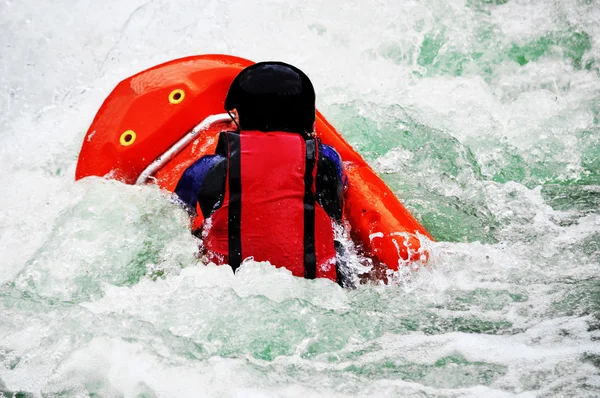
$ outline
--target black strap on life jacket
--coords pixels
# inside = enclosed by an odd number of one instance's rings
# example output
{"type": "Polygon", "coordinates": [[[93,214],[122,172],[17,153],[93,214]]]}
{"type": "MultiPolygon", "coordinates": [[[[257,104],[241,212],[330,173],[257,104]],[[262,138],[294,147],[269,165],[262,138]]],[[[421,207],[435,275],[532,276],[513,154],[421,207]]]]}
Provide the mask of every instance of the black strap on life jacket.
{"type": "Polygon", "coordinates": [[[314,173],[318,156],[318,146],[315,139],[306,139],[306,146],[305,172],[304,179],[305,190],[304,197],[304,276],[308,279],[316,279],[316,269],[315,232],[315,194],[313,190],[314,182],[314,173]]]}
{"type": "Polygon", "coordinates": [[[242,203],[241,192],[241,154],[240,135],[237,133],[226,133],[228,140],[228,172],[229,198],[228,221],[228,241],[229,263],[234,272],[240,266],[242,259],[241,226],[241,207],[242,203]]]}

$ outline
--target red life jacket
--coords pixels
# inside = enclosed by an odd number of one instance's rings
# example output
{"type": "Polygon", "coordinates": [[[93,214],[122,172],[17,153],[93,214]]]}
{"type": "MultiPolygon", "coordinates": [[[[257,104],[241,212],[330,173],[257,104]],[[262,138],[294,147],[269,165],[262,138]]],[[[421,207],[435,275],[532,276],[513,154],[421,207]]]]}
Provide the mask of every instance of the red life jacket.
{"type": "Polygon", "coordinates": [[[204,239],[204,244],[212,260],[221,263],[228,263],[235,271],[243,259],[253,257],[255,261],[269,261],[275,266],[288,268],[293,275],[310,279],[324,277],[336,281],[337,275],[332,221],[323,208],[316,202],[315,185],[318,156],[318,143],[313,139],[305,139],[297,133],[275,132],[242,131],[241,133],[226,132],[220,134],[217,152],[228,157],[228,165],[225,194],[222,205],[206,220],[204,239]]]}

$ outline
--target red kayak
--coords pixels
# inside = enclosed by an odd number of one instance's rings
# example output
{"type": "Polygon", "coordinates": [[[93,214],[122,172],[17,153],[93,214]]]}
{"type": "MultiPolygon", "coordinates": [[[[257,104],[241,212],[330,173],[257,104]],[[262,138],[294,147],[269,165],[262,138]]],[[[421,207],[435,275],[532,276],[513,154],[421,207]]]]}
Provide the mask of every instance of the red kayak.
{"type": "MultiPolygon", "coordinates": [[[[223,114],[225,98],[231,82],[240,71],[254,62],[229,55],[200,55],[175,60],[155,66],[121,81],[106,99],[96,115],[84,139],[76,170],[76,180],[95,175],[116,179],[128,184],[154,183],[167,190],[173,192],[182,173],[196,160],[206,154],[214,153],[219,132],[235,129],[228,114],[223,114]]],[[[353,237],[361,242],[367,253],[395,271],[403,264],[427,261],[427,252],[421,247],[420,236],[433,239],[406,209],[394,194],[361,157],[317,110],[316,133],[323,143],[333,146],[341,155],[349,180],[349,188],[345,195],[344,216],[350,225],[353,237]]],[[[199,225],[202,220],[200,215],[194,223],[199,225]]]]}

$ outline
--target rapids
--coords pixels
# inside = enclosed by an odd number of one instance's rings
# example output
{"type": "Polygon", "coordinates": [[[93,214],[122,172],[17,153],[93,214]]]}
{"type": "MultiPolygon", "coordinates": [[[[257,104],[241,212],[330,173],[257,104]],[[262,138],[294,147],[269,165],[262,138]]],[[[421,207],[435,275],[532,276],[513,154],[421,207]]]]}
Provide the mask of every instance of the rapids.
{"type": "Polygon", "coordinates": [[[600,4],[597,0],[396,0],[319,2],[304,0],[152,0],[62,1],[6,0],[0,1],[0,245],[0,397],[197,397],[414,396],[422,397],[599,396],[600,390],[600,4]],[[105,97],[122,78],[169,59],[200,53],[226,53],[254,60],[283,60],[301,68],[313,79],[321,112],[370,163],[435,238],[430,265],[416,272],[403,272],[389,285],[366,285],[347,291],[328,281],[300,279],[264,263],[246,262],[234,277],[229,267],[201,266],[195,258],[197,243],[188,230],[186,214],[154,186],[133,187],[95,177],[74,183],[75,164],[84,133],[105,97]]]}

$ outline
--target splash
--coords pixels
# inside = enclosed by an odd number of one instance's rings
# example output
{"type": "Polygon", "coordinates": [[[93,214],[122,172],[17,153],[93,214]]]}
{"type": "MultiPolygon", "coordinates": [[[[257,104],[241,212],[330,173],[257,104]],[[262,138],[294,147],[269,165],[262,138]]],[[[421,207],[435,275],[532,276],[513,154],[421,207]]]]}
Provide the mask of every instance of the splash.
{"type": "MultiPolygon", "coordinates": [[[[595,1],[577,0],[549,3],[499,0],[379,1],[376,5],[334,1],[318,5],[305,1],[144,1],[129,0],[111,4],[68,1],[56,4],[27,1],[0,3],[0,71],[1,182],[0,245],[3,272],[0,278],[0,390],[4,396],[190,397],[195,396],[591,396],[599,395],[600,281],[600,71],[600,9],[595,1]],[[229,53],[255,60],[279,59],[299,66],[314,80],[320,109],[361,153],[436,238],[429,267],[390,276],[389,285],[368,283],[346,291],[329,281],[300,279],[267,263],[245,262],[234,276],[229,267],[203,266],[196,259],[197,241],[189,233],[186,213],[155,187],[134,187],[95,178],[73,183],[76,158],[84,133],[103,99],[119,80],[149,66],[187,54],[229,53]]],[[[349,246],[349,268],[356,274],[364,266],[349,246]]]]}

